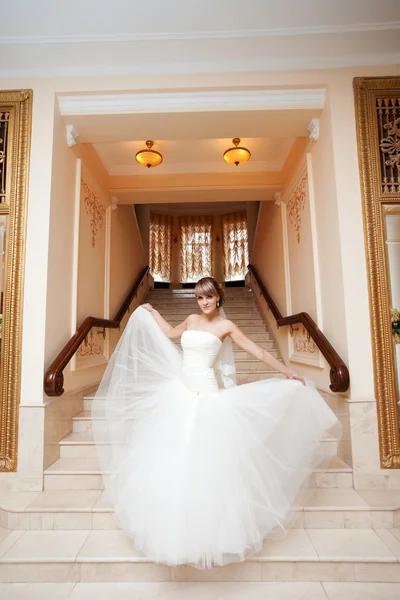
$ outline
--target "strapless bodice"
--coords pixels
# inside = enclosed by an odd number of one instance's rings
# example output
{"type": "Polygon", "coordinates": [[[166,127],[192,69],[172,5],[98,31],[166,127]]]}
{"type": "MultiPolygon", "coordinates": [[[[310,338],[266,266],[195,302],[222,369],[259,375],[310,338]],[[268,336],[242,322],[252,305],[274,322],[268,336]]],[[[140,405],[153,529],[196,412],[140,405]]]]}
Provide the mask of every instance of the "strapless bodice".
{"type": "Polygon", "coordinates": [[[187,330],[182,334],[181,343],[183,351],[183,371],[186,385],[192,389],[201,392],[218,390],[218,386],[213,367],[215,361],[222,344],[221,340],[215,335],[205,331],[199,330],[187,330]]]}

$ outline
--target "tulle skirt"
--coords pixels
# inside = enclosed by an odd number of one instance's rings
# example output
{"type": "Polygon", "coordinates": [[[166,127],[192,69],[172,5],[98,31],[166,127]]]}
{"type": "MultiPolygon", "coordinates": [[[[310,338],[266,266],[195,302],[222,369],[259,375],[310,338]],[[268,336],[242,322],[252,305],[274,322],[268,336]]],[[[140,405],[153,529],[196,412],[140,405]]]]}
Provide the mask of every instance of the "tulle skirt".
{"type": "Polygon", "coordinates": [[[185,384],[181,369],[182,361],[180,352],[162,332],[150,314],[139,308],[132,316],[109,365],[93,404],[93,428],[106,487],[122,526],[132,538],[134,545],[153,561],[171,565],[188,564],[203,568],[243,560],[247,553],[261,549],[264,539],[287,526],[296,507],[300,505],[313,469],[325,463],[320,441],[327,431],[338,430],[338,421],[310,381],[306,386],[294,380],[265,380],[208,393],[194,391],[185,384]]]}

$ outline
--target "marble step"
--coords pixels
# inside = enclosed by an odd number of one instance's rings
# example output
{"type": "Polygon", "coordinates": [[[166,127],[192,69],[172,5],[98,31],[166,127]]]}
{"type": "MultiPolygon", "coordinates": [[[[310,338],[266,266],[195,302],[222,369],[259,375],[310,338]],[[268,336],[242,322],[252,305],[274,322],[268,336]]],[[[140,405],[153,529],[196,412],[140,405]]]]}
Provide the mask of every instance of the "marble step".
{"type": "MultiPolygon", "coordinates": [[[[173,298],[189,297],[193,298],[195,297],[194,290],[183,289],[171,290],[162,290],[156,289],[148,292],[148,296],[166,298],[164,297],[173,298]]],[[[225,289],[225,295],[227,299],[239,296],[241,297],[244,296],[249,297],[253,296],[253,292],[247,288],[235,288],[225,289]]]]}
{"type": "MultiPolygon", "coordinates": [[[[146,299],[151,299],[158,302],[166,302],[170,303],[179,302],[192,302],[197,304],[197,300],[194,294],[186,294],[177,296],[167,295],[162,295],[150,293],[146,297],[146,299]]],[[[254,301],[255,297],[254,294],[246,294],[226,295],[224,302],[225,303],[233,302],[237,301],[242,302],[254,301]]]]}
{"type": "MultiPolygon", "coordinates": [[[[266,329],[265,327],[263,331],[262,330],[261,332],[259,327],[254,327],[255,331],[247,331],[246,333],[246,328],[242,328],[248,338],[254,341],[258,344],[258,342],[264,342],[272,340],[271,339],[270,334],[266,329]]],[[[180,341],[178,340],[172,340],[176,343],[180,343],[180,341]]],[[[238,346],[234,344],[234,348],[238,349],[238,346]]],[[[263,347],[262,344],[261,347],[263,347]]]]}
{"type": "MultiPolygon", "coordinates": [[[[151,298],[155,300],[172,302],[177,301],[188,300],[198,302],[194,294],[195,293],[186,293],[188,292],[177,294],[167,293],[149,292],[145,298],[151,298]]],[[[242,291],[234,294],[229,293],[225,294],[225,302],[240,299],[238,300],[243,300],[254,299],[254,294],[250,292],[246,291],[242,291]]]]}
{"type": "MultiPolygon", "coordinates": [[[[50,490],[80,490],[78,489],[92,490],[103,489],[103,481],[98,463],[95,458],[60,458],[44,471],[44,488],[50,490]]],[[[326,468],[322,469],[315,469],[310,479],[309,486],[315,487],[347,488],[352,487],[352,469],[338,457],[333,457],[326,468]]],[[[88,433],[92,428],[88,428],[88,433]]],[[[88,426],[91,423],[89,419],[88,426]]]]}
{"type": "Polygon", "coordinates": [[[79,600],[140,600],[157,598],[157,600],[180,600],[184,599],[201,600],[221,599],[240,600],[263,600],[267,599],[280,600],[362,600],[370,599],[379,600],[398,600],[400,596],[400,583],[382,582],[281,582],[272,581],[268,582],[179,582],[85,582],[27,583],[22,586],[18,583],[0,583],[0,597],[4,596],[8,600],[26,600],[26,598],[38,598],[44,600],[79,600]],[[21,597],[20,593],[26,593],[25,598],[21,597]]]}
{"type": "MultiPolygon", "coordinates": [[[[193,300],[191,301],[184,299],[180,300],[174,300],[170,302],[163,301],[149,302],[158,310],[171,309],[175,308],[175,310],[188,309],[194,312],[198,311],[198,306],[197,302],[193,300]]],[[[257,306],[254,299],[249,298],[241,300],[240,299],[228,301],[223,305],[226,311],[237,308],[255,309],[257,306]]]]}
{"type": "MultiPolygon", "coordinates": [[[[120,527],[106,492],[102,490],[46,490],[39,492],[5,492],[0,498],[0,521],[2,527],[15,530],[28,529],[66,530],[75,529],[119,529],[120,527]]],[[[293,528],[338,529],[389,529],[400,526],[400,499],[396,491],[356,491],[351,488],[314,488],[308,490],[302,507],[294,510],[293,528]]]]}
{"type": "MultiPolygon", "coordinates": [[[[149,296],[153,296],[166,298],[195,297],[194,288],[188,289],[167,290],[157,289],[149,290],[147,294],[149,296]]],[[[239,296],[241,297],[243,296],[250,297],[254,295],[253,291],[251,289],[242,287],[243,288],[225,288],[225,296],[227,299],[239,296]]]]}
{"type": "MultiPolygon", "coordinates": [[[[241,329],[244,333],[257,333],[266,332],[267,330],[265,323],[260,319],[248,319],[244,320],[240,319],[235,321],[235,322],[241,329]]],[[[175,327],[181,323],[182,323],[182,319],[177,320],[167,319],[168,322],[175,327]]]]}
{"type": "MultiPolygon", "coordinates": [[[[242,359],[240,360],[235,360],[236,370],[237,374],[244,373],[251,373],[255,372],[264,373],[267,378],[269,373],[275,372],[277,371],[271,368],[256,359],[242,359]]],[[[281,362],[281,359],[277,359],[281,362]]]]}
{"type": "MultiPolygon", "coordinates": [[[[87,431],[83,431],[81,432],[74,432],[65,437],[60,443],[60,458],[96,458],[97,456],[96,447],[94,443],[92,433],[87,431]]],[[[328,433],[322,441],[322,446],[325,456],[333,457],[337,455],[338,444],[336,439],[328,433]]],[[[85,415],[89,413],[89,411],[85,411],[85,415]]]]}
{"type": "MultiPolygon", "coordinates": [[[[233,563],[224,567],[201,570],[186,566],[171,567],[153,562],[134,548],[132,542],[124,532],[119,530],[32,531],[16,530],[2,533],[3,540],[0,546],[0,570],[2,582],[101,582],[102,586],[107,582],[146,582],[146,593],[138,598],[149,597],[147,586],[150,582],[235,582],[235,590],[239,582],[354,582],[400,582],[400,539],[398,530],[371,530],[293,529],[280,539],[267,541],[260,552],[249,557],[241,563],[233,563]]],[[[181,598],[195,598],[193,590],[187,595],[183,594],[181,598]]],[[[302,598],[317,598],[306,593],[302,598]]],[[[104,595],[95,597],[101,599],[111,597],[104,595]]],[[[156,597],[162,598],[157,590],[156,597]]],[[[265,598],[279,598],[269,595],[265,598]]],[[[252,599],[246,595],[246,600],[252,599]]]]}
{"type": "MultiPolygon", "coordinates": [[[[178,305],[182,303],[190,303],[198,307],[198,303],[197,299],[193,296],[169,297],[165,296],[163,297],[161,296],[149,295],[144,299],[154,304],[164,304],[169,303],[172,307],[175,303],[178,305]]],[[[226,297],[224,301],[224,306],[233,303],[254,303],[256,298],[252,295],[238,295],[233,297],[226,297]]]]}
{"type": "MultiPolygon", "coordinates": [[[[274,349],[276,352],[276,347],[274,341],[270,337],[269,333],[267,331],[267,338],[263,340],[255,340],[254,335],[255,334],[248,334],[249,339],[253,339],[252,340],[257,342],[257,345],[264,349],[270,350],[269,351],[274,349]]],[[[233,344],[233,349],[234,351],[238,351],[245,352],[239,348],[234,342],[233,344]]],[[[178,345],[180,345],[180,339],[171,340],[178,345]]],[[[252,356],[247,353],[246,353],[248,357],[252,356]]],[[[266,334],[262,334],[260,335],[264,335],[266,334]]]]}
{"type": "MultiPolygon", "coordinates": [[[[258,362],[258,359],[255,358],[250,355],[245,351],[238,349],[234,349],[234,353],[235,363],[238,361],[243,360],[249,360],[258,362]]],[[[272,339],[269,345],[264,344],[263,346],[272,356],[277,357],[279,356],[276,347],[274,347],[272,339]]]]}
{"type": "Polygon", "coordinates": [[[258,381],[261,381],[267,379],[285,379],[284,375],[278,371],[271,371],[267,372],[255,372],[237,373],[236,379],[237,385],[241,385],[258,381]]]}
{"type": "MultiPolygon", "coordinates": [[[[265,330],[265,325],[264,321],[260,318],[254,317],[250,317],[242,318],[240,317],[235,319],[235,324],[243,329],[243,327],[248,325],[261,327],[260,328],[261,331],[265,330]]],[[[175,327],[184,321],[186,317],[182,315],[178,315],[173,317],[168,317],[163,313],[164,318],[172,325],[175,327]]],[[[226,316],[231,320],[234,320],[230,317],[226,316]]]]}
{"type": "MultiPolygon", "coordinates": [[[[255,318],[260,318],[260,313],[258,309],[255,308],[237,307],[230,310],[226,311],[227,317],[232,320],[236,319],[255,318]]],[[[181,310],[179,310],[175,307],[170,307],[162,312],[162,313],[165,318],[171,319],[175,318],[175,320],[181,319],[182,320],[188,316],[192,314],[196,314],[200,315],[198,308],[191,310],[189,308],[181,310]]]]}

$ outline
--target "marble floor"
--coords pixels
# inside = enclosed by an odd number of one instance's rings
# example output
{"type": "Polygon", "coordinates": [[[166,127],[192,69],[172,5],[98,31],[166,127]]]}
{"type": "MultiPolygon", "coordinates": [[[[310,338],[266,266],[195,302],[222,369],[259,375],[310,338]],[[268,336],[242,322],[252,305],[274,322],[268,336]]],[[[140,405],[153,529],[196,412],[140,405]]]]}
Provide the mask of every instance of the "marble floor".
{"type": "Polygon", "coordinates": [[[278,583],[274,582],[260,583],[173,583],[166,582],[155,583],[74,583],[0,584],[0,600],[111,600],[180,600],[400,600],[400,583],[318,583],[312,582],[278,583]]]}

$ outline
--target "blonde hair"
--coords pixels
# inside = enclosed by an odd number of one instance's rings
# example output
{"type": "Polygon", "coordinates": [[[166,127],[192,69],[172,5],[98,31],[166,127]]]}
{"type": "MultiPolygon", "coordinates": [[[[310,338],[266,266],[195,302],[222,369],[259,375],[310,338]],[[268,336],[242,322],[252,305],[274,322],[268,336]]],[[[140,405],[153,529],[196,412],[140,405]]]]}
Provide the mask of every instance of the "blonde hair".
{"type": "Polygon", "coordinates": [[[196,296],[204,295],[219,296],[219,305],[221,306],[225,299],[225,292],[223,287],[212,277],[204,277],[197,282],[195,286],[194,291],[196,296]]]}

